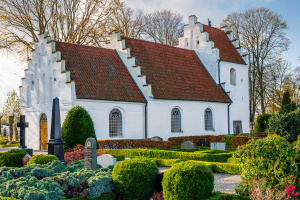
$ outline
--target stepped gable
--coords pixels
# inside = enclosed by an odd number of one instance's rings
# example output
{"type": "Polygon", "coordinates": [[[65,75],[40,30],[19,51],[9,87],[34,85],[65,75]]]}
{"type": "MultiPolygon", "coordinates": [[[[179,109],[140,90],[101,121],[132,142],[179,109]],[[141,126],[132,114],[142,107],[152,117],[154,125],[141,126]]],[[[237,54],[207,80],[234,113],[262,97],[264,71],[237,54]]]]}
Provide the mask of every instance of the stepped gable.
{"type": "Polygon", "coordinates": [[[208,26],[203,24],[203,31],[209,33],[209,40],[214,42],[214,47],[219,49],[220,55],[220,59],[226,61],[234,62],[243,64],[247,64],[245,62],[238,52],[229,39],[224,31],[221,30],[213,27],[208,26]]]}
{"type": "Polygon", "coordinates": [[[71,81],[75,81],[76,93],[78,99],[88,99],[113,100],[139,102],[146,102],[144,98],[124,65],[114,50],[96,47],[67,43],[55,41],[56,50],[61,52],[61,59],[66,61],[66,71],[70,71],[71,81]]]}
{"type": "Polygon", "coordinates": [[[136,65],[141,67],[141,73],[147,77],[147,84],[152,84],[152,91],[154,98],[159,99],[186,100],[212,101],[215,102],[225,102],[227,103],[232,102],[220,86],[217,86],[197,56],[194,51],[169,46],[146,41],[125,37],[120,38],[125,41],[126,48],[130,48],[131,57],[135,57],[136,65]]]}

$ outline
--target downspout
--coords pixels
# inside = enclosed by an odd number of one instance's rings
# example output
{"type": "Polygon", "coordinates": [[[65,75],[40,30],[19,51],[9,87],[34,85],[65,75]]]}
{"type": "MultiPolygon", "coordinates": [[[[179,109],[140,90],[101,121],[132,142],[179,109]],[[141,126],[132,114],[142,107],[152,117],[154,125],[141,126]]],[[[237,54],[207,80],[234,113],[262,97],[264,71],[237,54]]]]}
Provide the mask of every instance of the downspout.
{"type": "Polygon", "coordinates": [[[229,103],[228,106],[228,134],[230,134],[230,111],[229,106],[230,108],[231,103],[229,103]]]}
{"type": "Polygon", "coordinates": [[[222,60],[218,59],[218,83],[220,86],[220,61],[222,60]]]}
{"type": "Polygon", "coordinates": [[[148,137],[147,132],[147,106],[148,102],[146,102],[145,107],[145,139],[149,138],[148,137]]]}

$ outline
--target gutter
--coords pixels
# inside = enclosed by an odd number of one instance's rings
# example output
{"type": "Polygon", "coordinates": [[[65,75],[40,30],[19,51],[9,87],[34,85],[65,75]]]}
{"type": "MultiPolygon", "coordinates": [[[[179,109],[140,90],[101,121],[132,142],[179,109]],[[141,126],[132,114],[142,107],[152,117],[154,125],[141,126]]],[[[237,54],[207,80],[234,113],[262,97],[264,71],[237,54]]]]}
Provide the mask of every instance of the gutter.
{"type": "Polygon", "coordinates": [[[228,104],[228,134],[230,134],[230,109],[229,108],[231,104],[232,103],[228,104]]]}

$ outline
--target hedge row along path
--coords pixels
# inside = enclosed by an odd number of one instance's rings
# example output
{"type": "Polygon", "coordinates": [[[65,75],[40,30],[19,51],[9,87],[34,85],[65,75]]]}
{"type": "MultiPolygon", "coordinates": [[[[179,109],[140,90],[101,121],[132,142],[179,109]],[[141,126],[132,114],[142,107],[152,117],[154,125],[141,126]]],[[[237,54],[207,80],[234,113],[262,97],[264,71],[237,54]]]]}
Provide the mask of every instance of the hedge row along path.
{"type": "MultiPolygon", "coordinates": [[[[236,175],[221,173],[214,173],[214,191],[219,191],[223,193],[235,194],[235,185],[240,183],[241,181],[241,177],[240,175],[236,175]]],[[[161,173],[166,171],[172,167],[159,167],[159,173],[161,173]]]]}

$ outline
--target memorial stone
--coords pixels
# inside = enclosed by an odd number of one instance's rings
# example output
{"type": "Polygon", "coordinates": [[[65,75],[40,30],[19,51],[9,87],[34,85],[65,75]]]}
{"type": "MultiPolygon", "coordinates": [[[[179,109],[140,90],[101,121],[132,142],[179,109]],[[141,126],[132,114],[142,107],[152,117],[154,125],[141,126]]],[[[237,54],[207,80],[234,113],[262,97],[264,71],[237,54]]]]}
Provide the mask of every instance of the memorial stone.
{"type": "Polygon", "coordinates": [[[11,141],[13,140],[13,131],[14,127],[13,129],[14,120],[14,116],[9,116],[9,131],[8,140],[11,141]]]}
{"type": "Polygon", "coordinates": [[[226,150],[226,143],[223,143],[211,142],[211,150],[226,150]]]}
{"type": "Polygon", "coordinates": [[[186,141],[181,144],[181,149],[195,149],[195,144],[193,142],[189,141],[186,141]]]}
{"type": "Polygon", "coordinates": [[[88,169],[89,170],[96,170],[97,166],[97,162],[96,147],[96,140],[93,138],[88,138],[86,141],[85,146],[84,163],[84,168],[88,169]]]}
{"type": "Polygon", "coordinates": [[[25,166],[26,166],[29,161],[30,160],[32,156],[28,154],[26,155],[22,158],[22,165],[25,166]]]}
{"type": "Polygon", "coordinates": [[[97,164],[101,165],[104,168],[106,168],[111,165],[114,166],[118,163],[117,162],[116,158],[108,154],[104,154],[102,155],[97,157],[97,164]]]}
{"type": "Polygon", "coordinates": [[[152,137],[151,140],[154,141],[162,141],[164,140],[160,137],[156,136],[154,137],[152,137]]]}

